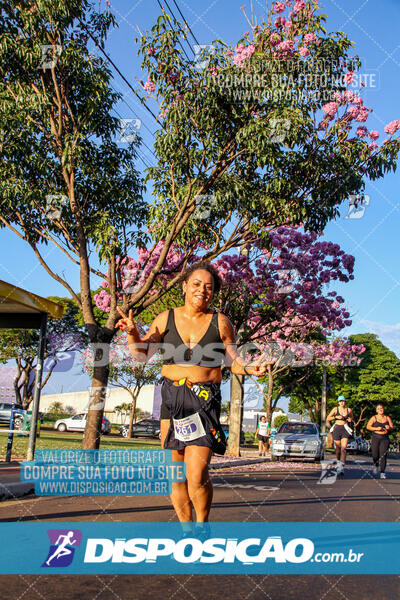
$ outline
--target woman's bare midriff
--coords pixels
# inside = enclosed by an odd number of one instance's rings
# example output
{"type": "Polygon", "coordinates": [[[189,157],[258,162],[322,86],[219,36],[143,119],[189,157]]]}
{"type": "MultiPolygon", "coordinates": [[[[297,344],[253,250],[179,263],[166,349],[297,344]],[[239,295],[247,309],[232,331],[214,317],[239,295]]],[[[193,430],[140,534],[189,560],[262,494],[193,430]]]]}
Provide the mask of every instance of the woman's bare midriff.
{"type": "Polygon", "coordinates": [[[209,368],[195,365],[185,366],[177,364],[175,365],[163,365],[161,372],[161,375],[172,380],[178,380],[183,378],[187,378],[194,383],[211,382],[216,383],[220,383],[222,379],[222,375],[221,368],[209,368]]]}

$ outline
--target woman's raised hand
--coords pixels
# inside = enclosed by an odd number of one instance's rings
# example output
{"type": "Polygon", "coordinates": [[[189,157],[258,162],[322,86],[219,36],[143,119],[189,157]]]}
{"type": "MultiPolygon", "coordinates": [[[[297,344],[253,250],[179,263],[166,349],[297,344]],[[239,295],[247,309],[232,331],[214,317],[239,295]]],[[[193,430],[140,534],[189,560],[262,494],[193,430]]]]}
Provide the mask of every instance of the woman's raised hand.
{"type": "Polygon", "coordinates": [[[267,366],[272,364],[276,361],[274,360],[265,353],[264,353],[259,356],[259,358],[245,367],[248,374],[253,375],[257,377],[261,377],[265,375],[267,371],[267,366]]]}
{"type": "Polygon", "coordinates": [[[122,318],[116,323],[115,328],[119,328],[121,331],[125,331],[129,334],[131,334],[138,331],[135,324],[133,320],[133,314],[132,309],[129,310],[128,317],[117,305],[117,309],[122,318]]]}

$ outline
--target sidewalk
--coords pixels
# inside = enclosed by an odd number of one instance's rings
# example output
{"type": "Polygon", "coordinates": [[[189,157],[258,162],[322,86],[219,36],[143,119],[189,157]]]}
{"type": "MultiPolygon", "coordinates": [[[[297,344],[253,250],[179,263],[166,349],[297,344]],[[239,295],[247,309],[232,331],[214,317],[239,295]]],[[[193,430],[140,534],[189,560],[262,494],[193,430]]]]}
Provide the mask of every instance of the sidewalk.
{"type": "Polygon", "coordinates": [[[213,456],[211,460],[210,470],[215,470],[224,468],[244,466],[253,464],[262,463],[270,460],[270,456],[269,452],[264,458],[259,456],[258,450],[241,450],[241,457],[225,456],[213,456]]]}
{"type": "MultiPolygon", "coordinates": [[[[12,461],[8,463],[3,461],[0,464],[0,501],[8,499],[17,498],[33,493],[34,489],[34,484],[29,482],[20,482],[20,461],[12,461]]],[[[210,470],[216,470],[231,467],[240,467],[248,465],[255,464],[268,461],[268,457],[259,457],[257,451],[242,450],[242,457],[218,456],[213,456],[210,465],[210,470]]]]}
{"type": "Polygon", "coordinates": [[[29,482],[21,482],[19,473],[20,471],[20,463],[16,461],[12,461],[8,463],[4,462],[0,462],[0,501],[24,496],[33,492],[34,488],[34,484],[29,482]]]}

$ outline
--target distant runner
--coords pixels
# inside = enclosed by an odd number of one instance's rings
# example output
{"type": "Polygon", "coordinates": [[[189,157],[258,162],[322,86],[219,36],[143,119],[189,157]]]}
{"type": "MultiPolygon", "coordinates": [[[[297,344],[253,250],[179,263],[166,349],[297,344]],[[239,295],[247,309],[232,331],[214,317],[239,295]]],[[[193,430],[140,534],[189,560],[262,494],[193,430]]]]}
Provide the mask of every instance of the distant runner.
{"type": "Polygon", "coordinates": [[[338,463],[338,467],[337,469],[338,475],[343,475],[345,465],[348,440],[353,434],[353,431],[350,426],[354,420],[352,410],[346,407],[346,399],[342,394],[337,397],[338,406],[331,410],[327,418],[327,424],[334,420],[336,421],[330,430],[335,444],[336,456],[338,463]]]}
{"type": "Polygon", "coordinates": [[[269,429],[269,425],[266,421],[266,417],[262,416],[258,424],[256,432],[256,436],[258,437],[259,443],[259,456],[266,456],[268,440],[270,434],[269,429]]]}
{"type": "Polygon", "coordinates": [[[390,443],[389,432],[394,429],[392,419],[384,414],[384,407],[380,402],[376,407],[376,415],[370,419],[367,425],[367,429],[372,432],[371,445],[372,456],[374,465],[373,472],[376,476],[380,470],[380,479],[386,479],[386,469],[387,455],[390,443]]]}

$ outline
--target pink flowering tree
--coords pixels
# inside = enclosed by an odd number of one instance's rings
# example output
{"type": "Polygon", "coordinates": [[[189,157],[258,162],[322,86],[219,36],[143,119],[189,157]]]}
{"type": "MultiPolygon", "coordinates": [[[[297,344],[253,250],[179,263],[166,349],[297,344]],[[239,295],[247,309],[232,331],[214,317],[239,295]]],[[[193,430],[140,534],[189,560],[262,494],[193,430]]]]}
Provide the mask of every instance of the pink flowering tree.
{"type": "Polygon", "coordinates": [[[399,123],[394,121],[384,128],[390,137],[378,146],[379,132],[365,125],[372,109],[365,106],[361,91],[353,92],[353,82],[361,65],[357,57],[350,54],[352,43],[343,33],[326,34],[324,27],[325,16],[319,14],[316,1],[276,2],[262,24],[249,20],[249,30],[235,46],[216,41],[192,62],[183,55],[178,43],[188,32],[164,13],[152,31],[140,38],[143,69],[148,80],[142,82],[150,106],[157,111],[161,125],[154,150],[161,161],[149,172],[164,200],[161,210],[153,213],[160,238],[165,234],[178,209],[183,210],[188,221],[195,206],[195,194],[211,194],[214,200],[209,220],[195,227],[210,244],[220,240],[224,230],[213,227],[213,220],[223,215],[235,217],[256,237],[267,235],[268,226],[290,223],[321,231],[328,219],[337,216],[340,203],[363,190],[367,178],[375,179],[394,167],[399,150],[399,141],[395,136],[399,123]],[[254,216],[259,220],[256,231],[254,216]]]}
{"type": "Polygon", "coordinates": [[[230,318],[238,333],[238,344],[246,354],[259,347],[273,358],[274,363],[269,365],[263,392],[268,420],[282,395],[288,394],[292,388],[308,378],[317,365],[323,362],[327,364],[358,365],[363,346],[350,346],[344,338],[332,339],[352,322],[343,298],[330,288],[336,282],[347,282],[353,279],[354,257],[345,253],[337,244],[321,240],[317,234],[283,226],[270,234],[271,245],[269,250],[252,247],[248,256],[238,255],[224,255],[214,263],[225,283],[220,296],[220,307],[230,318]]]}

